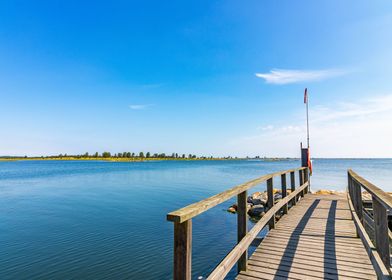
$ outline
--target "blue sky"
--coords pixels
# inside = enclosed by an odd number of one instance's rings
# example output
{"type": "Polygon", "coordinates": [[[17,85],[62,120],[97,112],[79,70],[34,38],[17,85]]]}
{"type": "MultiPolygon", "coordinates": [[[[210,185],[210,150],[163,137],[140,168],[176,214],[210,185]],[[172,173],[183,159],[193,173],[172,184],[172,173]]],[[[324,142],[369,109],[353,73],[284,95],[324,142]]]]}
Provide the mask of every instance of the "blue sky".
{"type": "Polygon", "coordinates": [[[259,156],[299,156],[299,142],[306,140],[303,89],[308,86],[310,96],[311,142],[313,155],[320,157],[392,157],[391,141],[392,135],[392,1],[137,1],[2,1],[0,5],[0,89],[1,105],[0,116],[1,136],[0,155],[33,155],[66,153],[138,151],[192,153],[208,155],[259,156]]]}

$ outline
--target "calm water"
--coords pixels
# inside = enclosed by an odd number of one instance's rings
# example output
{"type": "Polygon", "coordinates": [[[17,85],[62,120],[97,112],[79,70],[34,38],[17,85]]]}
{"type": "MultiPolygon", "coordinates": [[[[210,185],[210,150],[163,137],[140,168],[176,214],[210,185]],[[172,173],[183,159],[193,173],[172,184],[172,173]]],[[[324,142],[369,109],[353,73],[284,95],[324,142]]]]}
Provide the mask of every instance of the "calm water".
{"type": "MultiPolygon", "coordinates": [[[[171,161],[136,163],[61,161],[21,161],[17,162],[0,162],[0,279],[170,279],[172,268],[172,245],[173,225],[165,220],[166,213],[224,190],[236,184],[241,183],[267,173],[297,167],[300,163],[296,161],[266,162],[256,161],[203,161],[182,162],[171,161]]],[[[223,211],[233,202],[229,201],[194,219],[193,228],[193,276],[207,275],[234,245],[236,237],[236,216],[223,211]]],[[[311,180],[313,189],[325,188],[343,190],[346,185],[346,170],[350,167],[385,190],[392,191],[392,160],[325,160],[319,159],[314,161],[314,175],[311,180]]],[[[265,185],[260,185],[256,190],[265,189],[265,185]]]]}

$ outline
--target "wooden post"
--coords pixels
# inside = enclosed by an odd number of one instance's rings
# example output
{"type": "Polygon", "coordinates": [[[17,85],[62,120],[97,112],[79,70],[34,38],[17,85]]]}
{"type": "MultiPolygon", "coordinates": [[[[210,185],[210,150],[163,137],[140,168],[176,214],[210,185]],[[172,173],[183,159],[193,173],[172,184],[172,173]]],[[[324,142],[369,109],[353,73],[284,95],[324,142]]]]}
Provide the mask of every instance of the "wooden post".
{"type": "MultiPolygon", "coordinates": [[[[299,170],[299,184],[301,187],[304,183],[303,170],[299,170]]],[[[300,194],[302,198],[304,195],[303,189],[300,194]]]]}
{"type": "Polygon", "coordinates": [[[348,191],[350,195],[350,199],[351,198],[353,197],[352,190],[352,185],[351,187],[352,179],[350,174],[347,170],[348,185],[348,191]]]}
{"type": "Polygon", "coordinates": [[[389,247],[388,224],[388,220],[387,211],[381,203],[372,195],[373,209],[373,216],[374,222],[375,238],[376,248],[383,262],[388,269],[390,266],[390,251],[389,247]]]}
{"type": "MultiPolygon", "coordinates": [[[[246,236],[247,232],[247,220],[248,222],[247,213],[247,191],[245,191],[237,195],[237,243],[238,243],[246,236]]],[[[248,250],[246,250],[241,256],[238,261],[237,266],[238,270],[238,274],[241,271],[246,271],[247,269],[248,250]]]]}
{"type": "Polygon", "coordinates": [[[302,142],[301,144],[301,166],[304,167],[308,167],[308,149],[306,148],[302,148],[302,142]]]}
{"type": "MultiPolygon", "coordinates": [[[[304,171],[303,169],[304,173],[304,182],[308,182],[309,180],[309,168],[307,167],[304,171]]],[[[304,191],[306,195],[309,191],[310,185],[308,185],[308,186],[304,191]]]]}
{"type": "Polygon", "coordinates": [[[360,184],[354,181],[352,182],[353,198],[353,202],[355,209],[356,212],[361,222],[363,222],[363,210],[362,199],[361,188],[360,184]]]}
{"type": "MultiPolygon", "coordinates": [[[[291,188],[291,192],[294,192],[295,190],[295,175],[294,171],[292,172],[290,172],[290,176],[291,188]]],[[[294,197],[293,201],[292,199],[292,204],[293,206],[296,205],[296,197],[294,197]]]]}
{"type": "Polygon", "coordinates": [[[191,219],[182,223],[174,222],[174,265],[173,280],[191,280],[191,266],[192,244],[192,221],[191,219]]]}
{"type": "MultiPolygon", "coordinates": [[[[287,195],[287,187],[286,178],[286,174],[282,174],[281,177],[282,196],[282,199],[286,197],[287,195]]],[[[288,212],[288,203],[286,203],[283,207],[283,214],[287,214],[288,212]]]]}
{"type": "MultiPolygon", "coordinates": [[[[267,180],[267,189],[268,201],[267,199],[268,210],[269,210],[274,206],[274,202],[273,185],[273,178],[271,178],[267,180]]],[[[270,220],[269,223],[269,229],[271,229],[275,228],[275,213],[270,220]]]]}

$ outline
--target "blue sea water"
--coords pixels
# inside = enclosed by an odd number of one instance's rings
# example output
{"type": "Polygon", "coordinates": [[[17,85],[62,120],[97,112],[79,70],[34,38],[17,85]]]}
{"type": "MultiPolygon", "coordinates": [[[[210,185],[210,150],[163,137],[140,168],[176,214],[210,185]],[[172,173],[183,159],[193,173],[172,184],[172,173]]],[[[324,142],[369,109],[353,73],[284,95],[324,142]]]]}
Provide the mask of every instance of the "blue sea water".
{"type": "MultiPolygon", "coordinates": [[[[298,167],[300,162],[293,160],[270,162],[244,160],[238,161],[165,161],[131,163],[94,161],[30,161],[0,162],[0,279],[172,279],[172,264],[173,224],[166,221],[166,213],[225,190],[237,184],[245,182],[267,173],[298,167]]],[[[223,211],[234,202],[230,200],[195,218],[193,222],[193,278],[207,275],[230,250],[236,243],[236,216],[223,211]]],[[[329,189],[344,190],[346,186],[346,171],[351,168],[386,191],[392,191],[392,159],[316,159],[313,163],[312,189],[329,189]]],[[[252,191],[264,190],[266,185],[262,184],[252,191]]]]}

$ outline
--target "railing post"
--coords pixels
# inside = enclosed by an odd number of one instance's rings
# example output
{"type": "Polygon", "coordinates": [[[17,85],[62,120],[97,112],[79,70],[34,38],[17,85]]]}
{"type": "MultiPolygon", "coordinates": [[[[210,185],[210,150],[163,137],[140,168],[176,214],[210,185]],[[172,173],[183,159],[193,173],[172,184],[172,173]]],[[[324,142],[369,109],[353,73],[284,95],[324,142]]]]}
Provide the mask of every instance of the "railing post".
{"type": "Polygon", "coordinates": [[[191,266],[192,244],[192,221],[191,219],[181,223],[175,222],[174,225],[174,265],[173,280],[191,280],[191,266]]]}
{"type": "MultiPolygon", "coordinates": [[[[267,199],[268,210],[269,210],[274,206],[274,202],[273,185],[273,178],[271,178],[267,180],[267,189],[268,201],[267,199]]],[[[275,213],[270,220],[269,223],[269,229],[271,229],[275,228],[275,213]]]]}
{"type": "MultiPolygon", "coordinates": [[[[309,169],[307,166],[305,170],[303,170],[304,178],[304,182],[308,182],[309,180],[309,169]]],[[[304,191],[306,195],[309,191],[310,185],[308,184],[307,189],[306,187],[304,191]]]]}
{"type": "MultiPolygon", "coordinates": [[[[247,232],[247,220],[248,222],[247,213],[247,191],[245,191],[237,195],[237,243],[238,243],[246,236],[247,232]]],[[[241,256],[238,261],[237,263],[238,273],[241,271],[246,271],[247,269],[248,250],[246,250],[241,256]]]]}
{"type": "Polygon", "coordinates": [[[390,251],[389,247],[388,224],[388,218],[387,211],[383,205],[372,195],[373,211],[374,226],[375,234],[375,242],[376,248],[383,262],[388,269],[390,266],[390,251]]]}
{"type": "Polygon", "coordinates": [[[354,181],[352,181],[352,186],[353,204],[356,212],[361,222],[363,222],[363,208],[362,199],[361,188],[360,184],[354,181]]]}
{"type": "MultiPolygon", "coordinates": [[[[301,187],[304,183],[303,170],[299,170],[299,184],[301,187]]],[[[305,196],[304,195],[304,193],[303,189],[300,193],[301,197],[305,196]]]]}
{"type": "MultiPolygon", "coordinates": [[[[291,192],[294,192],[295,190],[295,174],[293,170],[291,173],[290,171],[290,176],[291,188],[291,192]]],[[[296,205],[296,197],[294,197],[292,201],[292,204],[293,206],[296,205]]]]}
{"type": "Polygon", "coordinates": [[[352,185],[351,187],[352,183],[352,179],[349,171],[347,171],[348,185],[348,191],[350,195],[350,197],[351,199],[353,195],[352,194],[352,185]]]}
{"type": "MultiPolygon", "coordinates": [[[[281,181],[282,195],[282,199],[284,199],[287,195],[287,188],[286,177],[286,173],[282,174],[281,175],[281,181]]],[[[288,203],[286,203],[283,207],[283,214],[287,214],[288,212],[288,203]]]]}

